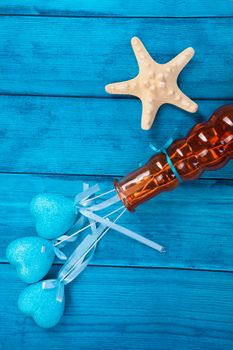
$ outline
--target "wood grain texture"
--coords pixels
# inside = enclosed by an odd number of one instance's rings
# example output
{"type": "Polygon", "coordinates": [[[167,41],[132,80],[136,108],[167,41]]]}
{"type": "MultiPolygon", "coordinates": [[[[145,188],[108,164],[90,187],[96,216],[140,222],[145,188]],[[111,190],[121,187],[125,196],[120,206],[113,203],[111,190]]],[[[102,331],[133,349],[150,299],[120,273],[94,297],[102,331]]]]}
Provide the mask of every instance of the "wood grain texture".
{"type": "Polygon", "coordinates": [[[145,44],[152,56],[159,62],[165,62],[171,59],[186,47],[193,46],[196,50],[196,56],[182,74],[180,87],[193,99],[200,98],[232,99],[233,59],[232,50],[233,18],[171,19],[160,19],[88,18],[59,18],[2,16],[0,23],[0,94],[19,94],[87,96],[108,96],[104,91],[105,84],[116,81],[121,81],[135,76],[138,69],[130,44],[130,39],[137,34],[145,44]]]}
{"type": "Polygon", "coordinates": [[[142,1],[138,0],[130,0],[126,1],[120,0],[88,0],[90,1],[82,0],[77,1],[69,0],[57,1],[49,0],[45,1],[41,0],[31,0],[30,2],[26,2],[23,0],[1,0],[0,7],[0,14],[18,14],[27,15],[50,16],[79,16],[112,17],[116,16],[133,17],[137,16],[144,17],[185,17],[190,16],[192,17],[205,16],[209,17],[214,16],[233,16],[233,6],[232,1],[228,0],[180,0],[175,2],[172,0],[146,0],[142,1]]]}
{"type": "MultiPolygon", "coordinates": [[[[149,148],[150,141],[161,147],[173,133],[175,138],[185,137],[190,128],[200,121],[209,119],[214,110],[228,101],[196,101],[200,104],[199,113],[195,115],[190,114],[168,105],[163,107],[159,114],[151,131],[147,132],[140,130],[140,124],[141,106],[139,100],[111,99],[57,98],[13,96],[0,96],[1,143],[0,162],[0,172],[54,173],[67,174],[110,175],[122,176],[138,167],[139,162],[145,162],[154,154],[149,148]]],[[[212,178],[232,178],[233,168],[232,162],[219,171],[203,173],[203,177],[212,178]]]]}
{"type": "Polygon", "coordinates": [[[0,266],[0,278],[5,282],[0,284],[0,291],[1,295],[0,312],[3,316],[0,320],[0,337],[2,350],[11,350],[15,348],[20,350],[43,349],[55,349],[59,350],[75,348],[81,350],[91,349],[100,350],[118,349],[153,350],[198,350],[202,349],[215,350],[232,350],[233,343],[232,326],[233,319],[232,308],[233,279],[231,273],[223,273],[175,270],[115,268],[103,268],[88,267],[78,280],[66,288],[67,293],[65,314],[60,324],[53,329],[46,331],[35,326],[32,320],[22,315],[17,309],[17,299],[18,295],[25,285],[17,280],[16,274],[7,266],[0,266]]]}
{"type": "MultiPolygon", "coordinates": [[[[229,0],[136,0],[44,1],[0,0],[0,134],[1,138],[0,155],[0,297],[0,350],[62,349],[129,350],[233,350],[232,264],[233,228],[233,162],[217,172],[204,173],[201,180],[181,185],[176,191],[161,195],[139,208],[134,215],[127,213],[120,223],[164,245],[167,250],[167,254],[159,254],[113,231],[109,232],[101,243],[91,264],[79,278],[67,288],[67,308],[61,323],[54,329],[46,331],[35,326],[32,320],[21,315],[17,308],[18,295],[25,285],[19,281],[13,268],[6,263],[5,253],[6,245],[15,238],[35,234],[34,224],[28,208],[31,197],[40,192],[58,193],[71,197],[81,190],[83,181],[92,183],[100,182],[103,190],[112,186],[112,177],[126,174],[151,155],[148,146],[151,141],[161,147],[177,127],[175,137],[184,136],[195,123],[208,119],[214,109],[233,99],[232,85],[233,73],[232,37],[233,33],[233,2],[229,0]],[[130,38],[137,34],[157,61],[165,63],[186,47],[193,46],[197,53],[181,76],[180,87],[192,98],[201,100],[199,114],[192,115],[166,105],[159,114],[153,129],[148,134],[139,129],[141,110],[140,102],[134,99],[113,98],[104,92],[104,84],[131,78],[137,73],[137,65],[130,46],[130,38]]],[[[56,264],[49,276],[53,278],[60,265],[56,264]]]]}
{"type": "MultiPolygon", "coordinates": [[[[131,240],[118,233],[110,231],[100,244],[92,264],[119,266],[153,266],[187,268],[227,270],[232,271],[232,253],[233,237],[232,233],[233,219],[232,213],[233,195],[233,181],[200,180],[195,182],[184,184],[173,192],[164,194],[139,207],[135,214],[128,213],[121,219],[120,223],[137,232],[164,245],[167,251],[165,254],[158,253],[131,240]]],[[[0,220],[1,224],[0,261],[6,261],[5,254],[6,245],[14,239],[24,236],[35,235],[34,223],[29,211],[29,204],[33,196],[41,192],[59,193],[71,197],[81,190],[83,181],[93,184],[98,181],[104,190],[112,187],[112,180],[105,180],[73,176],[6,175],[1,174],[0,179],[0,220]]]]}

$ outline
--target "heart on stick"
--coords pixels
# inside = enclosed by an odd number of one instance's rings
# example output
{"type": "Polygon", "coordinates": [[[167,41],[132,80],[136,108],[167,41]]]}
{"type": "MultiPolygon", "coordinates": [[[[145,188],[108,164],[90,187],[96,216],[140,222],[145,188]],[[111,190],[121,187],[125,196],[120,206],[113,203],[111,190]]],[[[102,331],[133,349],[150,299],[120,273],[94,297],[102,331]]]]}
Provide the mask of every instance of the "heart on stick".
{"type": "Polygon", "coordinates": [[[42,237],[48,239],[53,239],[57,238],[65,233],[74,223],[76,219],[77,215],[75,211],[74,202],[66,197],[56,194],[43,193],[36,196],[32,201],[30,206],[31,212],[35,219],[37,233],[42,237]]]}
{"type": "Polygon", "coordinates": [[[43,284],[50,281],[44,281],[33,284],[27,287],[23,290],[19,296],[18,302],[18,306],[21,312],[28,316],[32,317],[37,325],[44,328],[50,328],[55,326],[60,320],[63,314],[65,304],[64,289],[61,295],[63,295],[62,299],[58,299],[59,288],[64,288],[64,286],[54,280],[51,280],[55,283],[53,287],[49,288],[43,288],[43,284]]]}
{"type": "Polygon", "coordinates": [[[47,273],[51,267],[54,260],[55,256],[53,245],[50,241],[40,237],[23,237],[11,242],[6,251],[7,258],[10,263],[16,267],[17,274],[21,280],[27,283],[33,283],[38,281],[42,279],[47,273]]]}

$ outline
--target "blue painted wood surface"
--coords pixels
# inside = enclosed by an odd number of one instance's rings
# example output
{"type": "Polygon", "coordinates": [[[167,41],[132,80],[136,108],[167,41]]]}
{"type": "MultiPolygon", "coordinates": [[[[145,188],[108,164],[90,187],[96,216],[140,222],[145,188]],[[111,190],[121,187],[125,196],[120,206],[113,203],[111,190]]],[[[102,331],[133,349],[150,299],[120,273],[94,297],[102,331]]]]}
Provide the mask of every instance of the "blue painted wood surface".
{"type": "Polygon", "coordinates": [[[166,62],[187,47],[192,46],[196,48],[196,55],[183,72],[181,78],[180,87],[193,98],[233,99],[232,84],[233,75],[232,71],[233,59],[230,48],[232,44],[233,28],[233,18],[147,18],[61,18],[20,16],[1,16],[0,27],[0,45],[2,49],[0,59],[0,94],[18,94],[72,96],[111,97],[104,91],[104,85],[110,82],[128,79],[136,75],[138,68],[129,40],[136,35],[140,37],[154,58],[159,62],[166,62]]]}
{"type": "Polygon", "coordinates": [[[200,349],[223,350],[232,350],[232,299],[233,281],[231,273],[164,269],[113,267],[104,268],[91,266],[78,279],[73,285],[67,287],[67,305],[66,312],[60,324],[53,329],[47,331],[36,327],[30,319],[26,318],[17,311],[15,305],[19,293],[25,285],[17,280],[15,274],[10,267],[1,265],[0,272],[5,284],[0,283],[0,292],[3,297],[0,306],[1,320],[0,334],[2,349],[11,350],[15,348],[25,350],[54,348],[61,350],[74,348],[83,350],[90,349],[136,349],[140,350],[183,349],[195,350],[200,349]],[[6,294],[6,284],[8,289],[6,294]]]}
{"type": "MultiPolygon", "coordinates": [[[[21,172],[71,174],[104,175],[118,176],[123,175],[137,167],[139,163],[152,155],[149,146],[150,142],[162,146],[177,127],[178,131],[173,135],[177,138],[184,137],[195,123],[208,119],[215,109],[220,105],[229,102],[225,100],[217,101],[197,101],[200,106],[198,114],[189,114],[177,108],[170,106],[165,106],[158,115],[155,127],[146,133],[139,128],[141,115],[141,103],[135,99],[131,99],[67,98],[62,98],[22,96],[0,96],[0,103],[2,107],[0,111],[0,118],[5,127],[2,131],[1,137],[5,151],[1,156],[1,170],[5,172],[21,172]],[[113,158],[114,162],[108,161],[113,158]],[[123,127],[126,123],[128,127],[123,127]]],[[[229,163],[226,167],[218,171],[205,173],[201,176],[207,178],[231,178],[233,168],[233,164],[229,163]]]]}
{"type": "Polygon", "coordinates": [[[37,0],[33,0],[26,2],[23,0],[1,0],[0,7],[0,14],[15,14],[45,16],[90,17],[155,17],[217,17],[229,17],[233,15],[233,5],[231,0],[180,0],[175,2],[172,0],[162,1],[164,0],[132,0],[128,1],[120,0],[100,0],[102,1],[94,0],[81,0],[77,1],[69,0],[56,1],[50,0],[45,1],[37,0]]]}
{"type": "Polygon", "coordinates": [[[125,225],[165,245],[168,253],[160,255],[114,232],[110,232],[100,245],[97,253],[90,266],[68,289],[66,313],[60,324],[50,331],[41,330],[29,319],[20,314],[16,306],[18,294],[24,286],[6,261],[5,249],[10,240],[35,233],[28,206],[35,193],[46,191],[72,196],[81,189],[83,180],[92,183],[100,182],[104,188],[109,188],[113,178],[121,176],[137,167],[138,163],[151,155],[148,145],[152,142],[161,146],[176,128],[180,129],[175,137],[184,136],[194,123],[207,119],[218,106],[232,101],[233,55],[232,46],[233,24],[233,2],[229,0],[181,1],[148,0],[82,1],[62,0],[58,2],[37,0],[27,2],[20,0],[1,0],[0,5],[0,108],[1,136],[0,169],[0,225],[1,229],[0,252],[0,349],[8,350],[17,349],[23,350],[55,348],[61,350],[71,348],[83,349],[200,350],[232,350],[233,346],[233,282],[232,278],[233,216],[233,163],[218,171],[205,173],[200,180],[183,185],[174,192],[163,194],[138,209],[134,215],[128,214],[120,221],[125,225]],[[200,104],[199,114],[191,115],[170,106],[163,107],[152,130],[147,133],[139,129],[141,109],[139,101],[131,98],[115,98],[104,93],[104,83],[130,78],[137,72],[137,65],[130,46],[130,37],[138,34],[153,56],[160,62],[168,60],[184,48],[191,45],[196,49],[196,55],[180,77],[180,86],[200,104]]]}
{"type": "MultiPolygon", "coordinates": [[[[118,233],[110,232],[101,243],[92,264],[117,266],[172,267],[219,270],[232,271],[232,252],[233,238],[231,233],[233,222],[232,210],[233,180],[219,180],[202,180],[191,183],[184,184],[174,192],[164,194],[154,199],[138,209],[133,215],[129,213],[121,219],[122,224],[155,240],[166,246],[167,254],[159,254],[122,236],[118,233]]],[[[81,190],[83,180],[93,184],[98,181],[104,189],[110,188],[112,182],[110,178],[75,176],[34,175],[0,174],[0,221],[4,223],[5,228],[2,233],[2,240],[0,240],[0,261],[6,262],[4,251],[5,244],[16,238],[25,235],[35,235],[33,220],[29,212],[29,204],[32,197],[40,192],[46,191],[54,193],[59,192],[71,197],[75,193],[81,190]]]]}

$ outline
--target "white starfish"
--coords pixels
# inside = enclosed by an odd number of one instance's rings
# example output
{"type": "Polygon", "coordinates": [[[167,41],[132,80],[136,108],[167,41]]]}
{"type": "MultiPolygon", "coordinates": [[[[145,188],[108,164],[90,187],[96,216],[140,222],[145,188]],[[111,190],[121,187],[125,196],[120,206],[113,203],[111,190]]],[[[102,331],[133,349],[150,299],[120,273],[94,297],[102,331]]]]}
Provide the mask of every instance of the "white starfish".
{"type": "Polygon", "coordinates": [[[139,72],[137,76],[130,80],[106,85],[105,89],[108,93],[115,94],[124,94],[137,96],[142,101],[142,112],[141,127],[146,130],[150,129],[152,125],[158,110],[162,104],[169,103],[185,110],[193,113],[197,111],[198,105],[181,92],[177,85],[177,79],[179,74],[191,59],[194,54],[194,49],[190,47],[181,52],[180,54],[166,64],[160,64],[154,61],[138,37],[134,37],[131,41],[132,47],[138,63],[139,68],[139,72]]]}

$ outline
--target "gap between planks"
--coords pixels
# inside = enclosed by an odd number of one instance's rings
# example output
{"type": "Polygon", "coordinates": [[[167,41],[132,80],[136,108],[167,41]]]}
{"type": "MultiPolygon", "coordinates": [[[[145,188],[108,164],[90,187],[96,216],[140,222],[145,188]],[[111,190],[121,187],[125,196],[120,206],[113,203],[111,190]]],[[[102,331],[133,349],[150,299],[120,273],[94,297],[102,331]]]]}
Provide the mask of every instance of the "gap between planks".
{"type": "MultiPolygon", "coordinates": [[[[68,98],[75,99],[90,99],[111,100],[139,100],[136,97],[128,95],[119,95],[111,96],[106,94],[106,96],[88,95],[77,95],[49,94],[51,95],[43,94],[37,94],[9,93],[11,92],[3,93],[1,91],[0,96],[13,97],[23,97],[54,98],[59,98],[70,99],[68,98]]],[[[190,96],[197,101],[233,101],[233,95],[232,98],[227,97],[225,98],[219,97],[221,98],[212,98],[196,97],[190,96]]]]}
{"type": "Polygon", "coordinates": [[[1,18],[2,17],[28,17],[49,18],[69,18],[73,19],[78,18],[82,18],[111,19],[120,19],[118,18],[127,19],[172,19],[170,20],[177,19],[187,20],[192,19],[228,19],[233,18],[233,16],[232,15],[226,16],[220,16],[222,15],[216,16],[136,16],[138,15],[133,16],[109,15],[62,15],[58,14],[54,15],[47,14],[41,15],[43,14],[24,14],[10,13],[8,14],[4,13],[0,13],[1,18]]]}
{"type": "MultiPolygon", "coordinates": [[[[120,178],[124,177],[122,175],[110,174],[106,175],[104,174],[98,175],[100,174],[88,174],[64,173],[50,173],[28,172],[8,172],[0,171],[0,175],[30,175],[47,176],[54,177],[58,176],[73,177],[89,178],[93,178],[93,180],[97,179],[95,180],[107,179],[112,180],[116,178],[120,178]]],[[[203,177],[200,177],[194,181],[228,181],[232,182],[233,178],[223,178],[207,177],[201,178],[203,177]]]]}
{"type": "MultiPolygon", "coordinates": [[[[229,274],[233,273],[233,269],[231,270],[225,269],[203,268],[189,267],[169,266],[148,266],[130,265],[125,265],[99,264],[95,264],[92,263],[88,264],[88,267],[97,268],[106,268],[135,269],[140,269],[161,270],[174,270],[195,271],[205,272],[222,273],[229,273],[229,274]]],[[[1,260],[3,261],[0,261],[0,265],[7,265],[11,266],[9,262],[5,260],[1,260]]],[[[62,264],[63,263],[56,262],[52,264],[54,265],[52,266],[61,266],[62,264]]]]}

